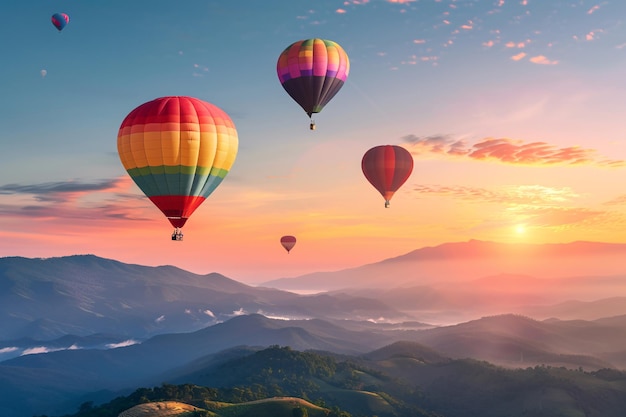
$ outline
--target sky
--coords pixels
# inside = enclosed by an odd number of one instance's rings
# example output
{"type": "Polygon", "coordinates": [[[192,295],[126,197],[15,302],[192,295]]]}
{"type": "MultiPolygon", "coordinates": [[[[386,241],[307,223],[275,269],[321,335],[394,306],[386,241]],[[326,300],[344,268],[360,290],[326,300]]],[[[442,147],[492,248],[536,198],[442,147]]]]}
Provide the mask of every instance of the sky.
{"type": "Polygon", "coordinates": [[[273,279],[361,266],[428,246],[474,239],[509,243],[626,242],[626,2],[574,0],[360,0],[218,1],[205,0],[167,1],[12,1],[5,3],[0,46],[0,256],[52,257],[86,253],[140,265],[172,265],[201,274],[218,272],[238,281],[254,285],[273,279]],[[228,176],[186,223],[184,242],[171,241],[171,225],[129,178],[117,155],[117,132],[125,116],[142,103],[168,95],[188,95],[207,101],[226,111],[236,125],[240,150],[228,176]],[[351,60],[347,83],[315,119],[318,128],[311,132],[307,115],[284,91],[275,72],[278,56],[290,43],[313,37],[339,42],[351,60]],[[411,176],[385,209],[383,197],[363,178],[360,159],[369,148],[386,144],[401,145],[411,152],[415,165],[411,176]],[[50,22],[52,13],[68,13],[71,22],[59,33],[50,22]],[[279,244],[282,235],[295,235],[299,241],[289,255],[279,244]]]}

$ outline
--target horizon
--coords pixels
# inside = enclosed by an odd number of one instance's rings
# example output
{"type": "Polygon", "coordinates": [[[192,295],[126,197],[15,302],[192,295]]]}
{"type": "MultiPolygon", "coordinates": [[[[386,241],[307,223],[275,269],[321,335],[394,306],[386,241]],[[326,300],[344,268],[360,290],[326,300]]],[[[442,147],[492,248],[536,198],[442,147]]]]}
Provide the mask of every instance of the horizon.
{"type": "Polygon", "coordinates": [[[0,30],[11,41],[0,45],[5,61],[0,70],[5,89],[0,100],[3,152],[0,187],[0,256],[47,258],[86,253],[127,263],[152,266],[170,265],[199,274],[216,272],[242,282],[254,283],[324,271],[338,271],[384,260],[421,248],[472,240],[506,243],[557,244],[581,241],[626,244],[626,190],[619,179],[626,178],[626,129],[623,125],[626,30],[618,17],[626,15],[626,3],[612,0],[592,5],[570,0],[540,4],[533,2],[416,1],[404,0],[293,1],[272,9],[252,0],[231,3],[191,0],[175,7],[165,0],[154,0],[149,7],[118,0],[98,4],[61,0],[54,5],[37,0],[7,4],[8,19],[0,30]],[[192,96],[218,106],[232,118],[238,132],[239,150],[229,174],[185,224],[183,242],[171,242],[172,226],[131,180],[117,155],[116,138],[125,116],[144,102],[169,95],[192,96]],[[277,57],[292,42],[317,37],[340,43],[350,59],[350,72],[343,88],[315,118],[317,129],[310,132],[308,115],[284,92],[276,72],[277,57]],[[414,158],[414,171],[385,209],[383,198],[361,172],[361,158],[369,148],[386,144],[400,145],[414,158]],[[61,32],[49,22],[53,13],[67,13],[71,20],[61,32]],[[296,235],[297,244],[288,254],[279,242],[282,235],[296,235]]]}

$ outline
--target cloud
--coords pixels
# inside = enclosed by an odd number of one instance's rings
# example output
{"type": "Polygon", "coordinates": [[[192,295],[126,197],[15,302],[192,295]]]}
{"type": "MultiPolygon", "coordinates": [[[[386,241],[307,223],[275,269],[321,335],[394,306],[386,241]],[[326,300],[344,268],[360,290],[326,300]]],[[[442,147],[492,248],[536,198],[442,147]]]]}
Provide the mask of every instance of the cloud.
{"type": "Polygon", "coordinates": [[[4,217],[13,217],[35,219],[58,219],[62,218],[75,220],[82,219],[122,219],[147,220],[141,213],[145,207],[150,205],[142,195],[130,191],[134,186],[132,180],[128,177],[121,177],[113,179],[82,182],[77,180],[57,182],[47,182],[36,184],[8,184],[0,186],[0,195],[14,196],[13,201],[6,199],[7,203],[0,205],[0,215],[4,217]]]}
{"type": "Polygon", "coordinates": [[[626,194],[624,194],[604,203],[606,205],[626,205],[626,194]]]}
{"type": "Polygon", "coordinates": [[[559,188],[536,185],[512,185],[491,189],[476,187],[460,186],[420,185],[412,189],[420,195],[433,195],[439,197],[447,197],[479,204],[497,204],[505,207],[498,218],[486,219],[479,228],[501,227],[506,225],[523,223],[527,227],[554,227],[558,228],[567,227],[577,224],[594,224],[619,221],[613,213],[606,211],[574,206],[575,201],[581,196],[568,187],[559,188]]]}
{"type": "Polygon", "coordinates": [[[538,55],[530,58],[530,62],[541,65],[555,65],[559,62],[555,60],[551,60],[546,57],[542,55],[538,55]]]}
{"type": "Polygon", "coordinates": [[[595,5],[591,7],[587,12],[588,15],[592,14],[600,8],[600,5],[595,5]]]}
{"type": "Polygon", "coordinates": [[[228,316],[234,317],[246,315],[248,314],[248,312],[242,308],[235,310],[228,316]]]}
{"type": "Polygon", "coordinates": [[[526,53],[522,52],[521,52],[517,54],[512,56],[511,58],[512,60],[517,61],[521,60],[526,57],[526,53]]]}
{"type": "Polygon", "coordinates": [[[478,187],[460,186],[422,185],[418,185],[413,189],[420,194],[427,194],[452,197],[463,200],[502,204],[502,203],[519,206],[524,206],[528,207],[561,205],[572,201],[580,196],[568,187],[559,188],[536,185],[514,185],[501,187],[494,189],[490,189],[478,187]]]}
{"type": "Polygon", "coordinates": [[[134,345],[139,343],[138,341],[131,339],[129,339],[118,343],[114,343],[106,344],[105,347],[109,349],[114,349],[134,345]]]}
{"type": "Polygon", "coordinates": [[[28,348],[23,351],[21,355],[23,356],[26,355],[37,354],[46,353],[58,350],[60,349],[50,349],[44,346],[40,346],[38,347],[28,348]]]}
{"type": "Polygon", "coordinates": [[[596,221],[601,218],[606,214],[604,211],[593,210],[588,208],[572,207],[560,207],[555,206],[551,207],[522,207],[517,210],[515,214],[525,216],[524,222],[526,226],[545,227],[557,227],[568,226],[596,221]]]}
{"type": "Polygon", "coordinates": [[[77,195],[86,193],[113,190],[119,187],[121,179],[113,179],[111,180],[102,180],[91,182],[80,182],[75,180],[60,182],[49,182],[29,185],[11,184],[0,186],[0,193],[5,195],[24,194],[33,195],[37,201],[63,202],[77,195]]]}
{"type": "Polygon", "coordinates": [[[506,138],[486,138],[470,145],[461,140],[457,140],[445,135],[418,137],[414,135],[407,135],[402,138],[404,142],[410,144],[409,151],[417,155],[430,154],[459,157],[463,157],[475,160],[490,161],[498,161],[503,163],[521,165],[537,165],[541,166],[556,165],[580,165],[585,164],[612,167],[626,167],[626,162],[622,160],[609,160],[598,158],[595,150],[576,146],[566,147],[557,147],[545,142],[533,142],[527,143],[520,140],[514,140],[506,138]]]}
{"type": "Polygon", "coordinates": [[[3,354],[13,352],[18,350],[18,348],[16,347],[3,347],[5,348],[0,348],[0,354],[3,354]]]}

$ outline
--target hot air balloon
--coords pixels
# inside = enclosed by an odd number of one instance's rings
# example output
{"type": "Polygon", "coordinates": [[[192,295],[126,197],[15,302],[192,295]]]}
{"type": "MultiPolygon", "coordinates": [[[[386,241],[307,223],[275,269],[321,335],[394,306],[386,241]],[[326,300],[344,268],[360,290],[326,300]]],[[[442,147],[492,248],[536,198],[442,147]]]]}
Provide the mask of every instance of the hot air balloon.
{"type": "Polygon", "coordinates": [[[183,96],[160,97],[143,104],[131,111],[123,121],[119,129],[117,144],[120,160],[130,176],[151,201],[159,208],[175,228],[171,240],[182,240],[181,229],[191,215],[220,184],[229,171],[235,160],[238,148],[238,136],[234,123],[224,111],[214,105],[196,98],[183,96]]]}
{"type": "Polygon", "coordinates": [[[52,23],[57,29],[59,31],[63,30],[63,29],[69,22],[69,17],[67,14],[63,13],[55,13],[51,18],[52,23]]]}
{"type": "Polygon", "coordinates": [[[370,148],[364,155],[362,159],[362,171],[369,182],[378,190],[385,200],[385,208],[389,207],[390,200],[394,194],[406,181],[411,174],[413,169],[413,160],[411,154],[405,149],[399,146],[393,145],[383,145],[370,148]]]}
{"type": "Polygon", "coordinates": [[[291,249],[295,246],[296,242],[296,238],[293,236],[286,235],[288,236],[285,236],[281,237],[280,242],[287,252],[289,253],[291,249]]]}
{"type": "Polygon", "coordinates": [[[348,56],[340,45],[333,41],[315,38],[298,41],[290,45],[280,54],[277,64],[277,71],[278,77],[283,87],[287,92],[304,110],[310,118],[310,129],[315,130],[315,124],[312,118],[312,113],[319,113],[323,108],[337,93],[346,81],[350,66],[348,56]]]}

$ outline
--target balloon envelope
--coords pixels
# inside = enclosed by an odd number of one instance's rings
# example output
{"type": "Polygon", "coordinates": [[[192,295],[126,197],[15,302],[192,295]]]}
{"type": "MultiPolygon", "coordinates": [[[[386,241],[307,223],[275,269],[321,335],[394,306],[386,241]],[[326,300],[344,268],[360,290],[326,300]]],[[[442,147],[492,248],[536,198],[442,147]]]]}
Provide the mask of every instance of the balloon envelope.
{"type": "Polygon", "coordinates": [[[346,81],[350,67],[348,56],[340,45],[333,41],[316,38],[297,41],[290,45],[280,54],[277,64],[277,71],[278,77],[283,87],[292,98],[302,107],[309,117],[314,113],[319,113],[322,109],[337,93],[346,81]]]}
{"type": "Polygon", "coordinates": [[[296,243],[296,238],[293,236],[282,236],[280,240],[281,245],[287,250],[288,254],[295,245],[296,243]]]}
{"type": "Polygon", "coordinates": [[[217,188],[229,171],[235,160],[238,148],[238,138],[235,125],[227,114],[215,105],[195,98],[182,96],[160,97],[136,108],[127,115],[119,128],[117,145],[120,160],[130,176],[151,201],[160,209],[174,227],[181,228],[199,205],[217,188]]]}
{"type": "Polygon", "coordinates": [[[52,23],[60,32],[69,22],[69,17],[67,14],[63,13],[55,13],[51,18],[52,23]]]}
{"type": "Polygon", "coordinates": [[[381,145],[370,149],[365,153],[362,159],[362,171],[369,182],[378,190],[385,200],[385,206],[388,207],[390,200],[394,194],[406,181],[412,172],[413,168],[413,159],[410,153],[405,149],[399,146],[393,145],[381,145]]]}

